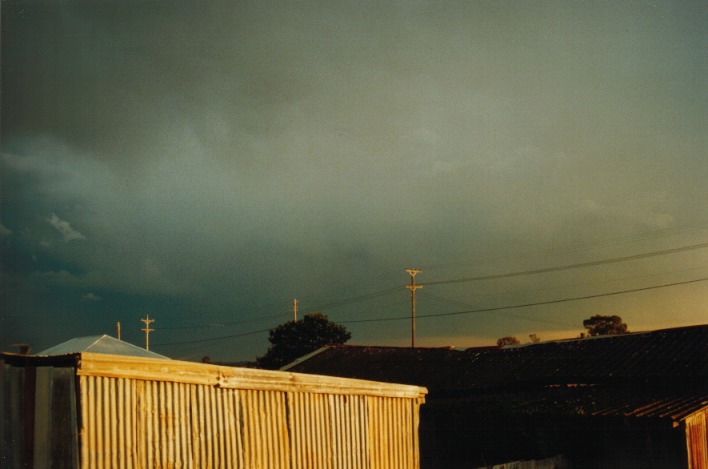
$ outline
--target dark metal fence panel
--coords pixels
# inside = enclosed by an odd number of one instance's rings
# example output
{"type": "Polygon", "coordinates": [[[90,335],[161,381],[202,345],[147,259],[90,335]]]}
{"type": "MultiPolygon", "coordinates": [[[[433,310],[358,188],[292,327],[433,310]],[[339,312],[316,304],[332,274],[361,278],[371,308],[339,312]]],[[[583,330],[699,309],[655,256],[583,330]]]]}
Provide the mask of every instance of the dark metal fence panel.
{"type": "Polygon", "coordinates": [[[47,366],[35,366],[22,367],[3,365],[0,374],[0,408],[2,412],[0,438],[2,445],[0,449],[0,463],[3,468],[51,468],[78,467],[78,448],[75,379],[75,370],[71,368],[47,366]]]}

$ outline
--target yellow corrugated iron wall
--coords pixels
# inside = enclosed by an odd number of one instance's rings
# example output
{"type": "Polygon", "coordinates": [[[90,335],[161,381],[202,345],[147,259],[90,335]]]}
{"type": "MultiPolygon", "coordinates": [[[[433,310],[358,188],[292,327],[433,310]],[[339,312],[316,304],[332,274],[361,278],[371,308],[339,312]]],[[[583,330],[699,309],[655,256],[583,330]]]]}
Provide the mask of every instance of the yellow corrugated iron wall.
{"type": "Polygon", "coordinates": [[[209,385],[98,376],[80,376],[81,426],[81,466],[86,469],[115,468],[205,468],[291,469],[332,468],[398,469],[419,467],[418,442],[418,412],[422,399],[249,389],[229,389],[209,385]]]}

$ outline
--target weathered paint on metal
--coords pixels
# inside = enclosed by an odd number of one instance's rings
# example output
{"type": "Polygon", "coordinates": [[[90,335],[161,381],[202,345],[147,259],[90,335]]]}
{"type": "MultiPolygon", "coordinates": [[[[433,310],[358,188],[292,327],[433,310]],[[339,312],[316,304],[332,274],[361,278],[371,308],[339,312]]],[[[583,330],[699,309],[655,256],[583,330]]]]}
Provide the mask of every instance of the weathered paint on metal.
{"type": "Polygon", "coordinates": [[[703,411],[696,413],[685,420],[686,432],[686,441],[688,457],[688,465],[689,469],[701,469],[708,468],[708,450],[705,448],[708,441],[708,410],[703,411]]]}

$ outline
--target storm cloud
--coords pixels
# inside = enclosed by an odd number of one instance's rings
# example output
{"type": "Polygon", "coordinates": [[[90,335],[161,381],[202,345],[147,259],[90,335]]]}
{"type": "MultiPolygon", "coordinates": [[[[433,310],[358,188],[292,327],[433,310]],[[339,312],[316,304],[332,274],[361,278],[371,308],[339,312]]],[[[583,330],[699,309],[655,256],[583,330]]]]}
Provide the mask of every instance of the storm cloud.
{"type": "MultiPolygon", "coordinates": [[[[140,344],[139,317],[156,316],[154,341],[166,355],[196,358],[200,353],[249,359],[267,349],[265,333],[236,337],[288,321],[291,299],[299,297],[304,308],[322,309],[336,321],[400,317],[408,313],[405,267],[422,268],[421,282],[579,262],[703,243],[708,233],[707,144],[708,13],[701,2],[597,4],[593,2],[306,2],[6,2],[2,9],[2,241],[3,347],[22,341],[47,346],[75,336],[108,332],[121,320],[127,339],[140,344]]],[[[420,326],[421,342],[474,344],[511,334],[564,334],[591,314],[621,314],[630,327],[648,328],[705,321],[706,285],[701,283],[644,294],[494,315],[465,315],[420,326]]],[[[433,286],[420,291],[420,308],[441,313],[690,280],[708,276],[705,248],[688,253],[554,276],[528,276],[511,282],[433,286]]],[[[353,342],[405,343],[409,334],[405,321],[351,323],[353,342]]]]}

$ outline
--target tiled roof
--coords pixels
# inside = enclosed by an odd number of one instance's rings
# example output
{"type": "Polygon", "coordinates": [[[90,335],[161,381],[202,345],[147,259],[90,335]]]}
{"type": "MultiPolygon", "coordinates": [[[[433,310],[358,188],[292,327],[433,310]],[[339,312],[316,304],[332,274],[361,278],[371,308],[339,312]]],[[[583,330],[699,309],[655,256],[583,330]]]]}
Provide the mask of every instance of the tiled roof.
{"type": "Polygon", "coordinates": [[[326,347],[285,367],[294,372],[330,375],[425,386],[429,389],[428,402],[422,412],[433,411],[466,412],[485,416],[502,414],[520,416],[585,416],[620,417],[624,419],[656,419],[676,422],[708,407],[708,325],[630,334],[560,341],[502,348],[491,347],[456,350],[449,348],[416,348],[355,346],[343,345],[326,347]]]}
{"type": "Polygon", "coordinates": [[[325,347],[314,353],[283,368],[288,371],[339,376],[406,384],[423,383],[438,385],[455,381],[454,368],[450,365],[462,356],[460,352],[449,348],[413,348],[366,346],[337,345],[325,347]]]}
{"type": "Polygon", "coordinates": [[[454,398],[440,399],[432,399],[426,404],[428,408],[452,412],[471,412],[482,416],[495,415],[587,416],[618,417],[625,419],[642,419],[647,418],[675,421],[680,421],[689,416],[708,407],[708,390],[690,390],[682,393],[666,394],[661,390],[629,388],[623,389],[603,385],[598,386],[546,387],[514,391],[474,394],[454,398]]]}
{"type": "MultiPolygon", "coordinates": [[[[621,415],[625,417],[644,417],[667,418],[674,420],[680,420],[700,409],[708,407],[708,393],[688,396],[638,396],[634,395],[632,399],[627,399],[624,403],[614,406],[608,405],[602,408],[595,410],[591,415],[621,415]]],[[[617,399],[615,396],[614,400],[616,403],[617,399]]]]}
{"type": "Polygon", "coordinates": [[[416,348],[352,346],[345,345],[327,347],[287,367],[289,371],[334,375],[426,386],[432,393],[560,384],[645,384],[673,386],[708,386],[708,325],[704,325],[639,333],[550,342],[505,348],[476,348],[459,351],[447,348],[416,348]]]}
{"type": "Polygon", "coordinates": [[[477,351],[471,349],[461,353],[468,356],[463,361],[471,366],[464,366],[455,387],[486,386],[537,383],[549,384],[568,383],[597,384],[614,382],[637,383],[690,383],[700,379],[708,379],[708,325],[640,333],[552,342],[488,351],[477,351]]]}

